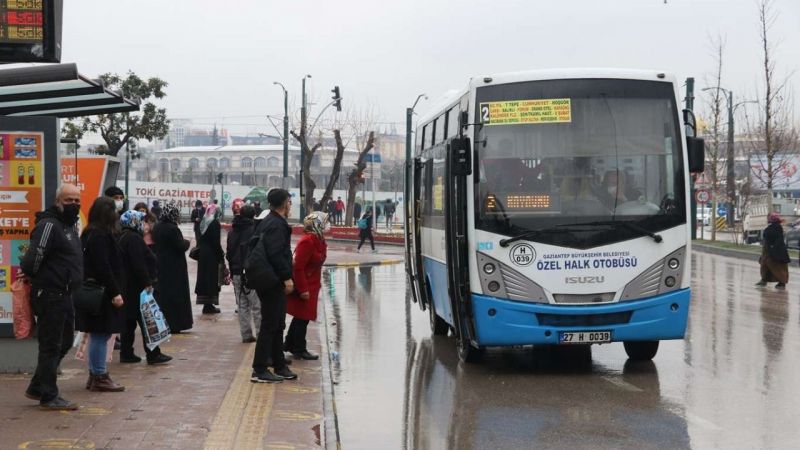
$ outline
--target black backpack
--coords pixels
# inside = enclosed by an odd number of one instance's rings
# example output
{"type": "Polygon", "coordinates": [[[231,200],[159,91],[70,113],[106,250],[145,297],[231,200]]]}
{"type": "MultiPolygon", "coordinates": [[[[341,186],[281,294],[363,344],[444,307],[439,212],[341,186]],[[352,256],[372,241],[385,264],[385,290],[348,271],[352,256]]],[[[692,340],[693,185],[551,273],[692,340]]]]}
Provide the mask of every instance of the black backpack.
{"type": "Polygon", "coordinates": [[[273,289],[281,283],[267,257],[265,245],[262,240],[264,233],[260,233],[254,233],[242,250],[243,272],[242,276],[244,286],[250,289],[261,290],[261,291],[273,289]]]}

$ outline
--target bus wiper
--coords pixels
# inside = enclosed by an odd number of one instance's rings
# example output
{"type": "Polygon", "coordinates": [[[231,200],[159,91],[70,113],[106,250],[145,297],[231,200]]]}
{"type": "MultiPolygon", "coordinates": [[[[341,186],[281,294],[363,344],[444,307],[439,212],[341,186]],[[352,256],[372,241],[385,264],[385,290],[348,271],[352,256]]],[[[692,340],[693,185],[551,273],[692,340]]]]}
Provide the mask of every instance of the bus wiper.
{"type": "Polygon", "coordinates": [[[590,222],[577,224],[573,224],[576,226],[616,226],[618,225],[633,231],[651,237],[656,243],[660,243],[664,240],[661,235],[652,232],[634,223],[627,221],[598,221],[594,222],[590,222]]]}
{"type": "Polygon", "coordinates": [[[542,234],[555,233],[561,233],[574,231],[566,228],[544,228],[542,229],[537,229],[524,232],[516,236],[500,240],[499,243],[501,247],[506,247],[510,244],[517,241],[522,240],[529,239],[538,236],[542,234]]]}

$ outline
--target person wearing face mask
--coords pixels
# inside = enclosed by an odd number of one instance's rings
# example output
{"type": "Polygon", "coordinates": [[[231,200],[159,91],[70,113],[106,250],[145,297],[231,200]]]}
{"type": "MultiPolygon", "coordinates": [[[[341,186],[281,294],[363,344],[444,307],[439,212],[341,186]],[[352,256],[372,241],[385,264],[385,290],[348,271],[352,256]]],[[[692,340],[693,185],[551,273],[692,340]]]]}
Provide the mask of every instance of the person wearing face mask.
{"type": "Polygon", "coordinates": [[[57,385],[57,372],[59,364],[72,346],[75,313],[71,294],[81,286],[83,278],[83,253],[76,225],[78,221],[80,209],[80,190],[72,184],[63,184],[57,189],[54,206],[36,214],[35,226],[31,234],[29,248],[21,259],[20,268],[31,281],[31,304],[37,319],[37,335],[39,347],[37,368],[25,393],[26,397],[39,401],[41,410],[77,410],[79,405],[60,397],[57,385]]]}
{"type": "Polygon", "coordinates": [[[123,191],[119,187],[115,186],[108,187],[105,192],[105,196],[113,199],[116,211],[120,216],[125,210],[125,195],[123,191]]]}
{"type": "Polygon", "coordinates": [[[327,246],[324,236],[324,232],[329,226],[327,213],[316,212],[307,216],[304,220],[304,236],[300,239],[295,248],[293,271],[293,279],[295,286],[295,291],[287,297],[287,313],[293,316],[284,343],[283,350],[291,353],[297,358],[305,360],[316,360],[320,356],[310,353],[307,348],[306,335],[309,321],[317,319],[317,308],[318,298],[321,287],[321,271],[327,255],[327,246]]]}
{"type": "Polygon", "coordinates": [[[286,295],[294,291],[292,275],[291,228],[287,221],[292,205],[290,193],[284,189],[277,188],[270,190],[267,198],[271,212],[258,224],[255,232],[260,238],[257,245],[264,245],[267,261],[281,283],[268,289],[256,289],[261,305],[261,324],[258,334],[253,362],[253,371],[250,381],[256,383],[272,383],[286,380],[297,379],[297,375],[289,370],[283,351],[283,331],[285,327],[286,303],[286,295]],[[269,369],[270,363],[274,369],[274,374],[269,369]]]}
{"type": "Polygon", "coordinates": [[[200,231],[200,225],[205,215],[206,210],[201,200],[195,200],[195,206],[191,213],[190,219],[193,224],[193,229],[196,243],[198,242],[201,234],[200,231]]]}

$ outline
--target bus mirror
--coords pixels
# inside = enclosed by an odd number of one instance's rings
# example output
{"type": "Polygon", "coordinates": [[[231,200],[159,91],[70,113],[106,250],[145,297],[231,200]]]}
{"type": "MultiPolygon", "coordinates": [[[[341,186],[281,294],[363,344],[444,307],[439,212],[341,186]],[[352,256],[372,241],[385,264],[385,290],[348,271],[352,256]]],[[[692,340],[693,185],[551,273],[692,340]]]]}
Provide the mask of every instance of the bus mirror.
{"type": "Polygon", "coordinates": [[[688,158],[689,172],[694,173],[700,173],[704,171],[705,158],[704,141],[702,138],[691,137],[687,137],[687,148],[688,158]]]}
{"type": "Polygon", "coordinates": [[[696,119],[693,111],[688,109],[683,109],[683,119],[685,130],[687,136],[695,137],[697,134],[696,123],[696,119]]]}
{"type": "Polygon", "coordinates": [[[462,176],[471,174],[471,155],[469,139],[464,137],[456,137],[451,139],[449,145],[449,156],[451,172],[454,176],[462,176]]]}

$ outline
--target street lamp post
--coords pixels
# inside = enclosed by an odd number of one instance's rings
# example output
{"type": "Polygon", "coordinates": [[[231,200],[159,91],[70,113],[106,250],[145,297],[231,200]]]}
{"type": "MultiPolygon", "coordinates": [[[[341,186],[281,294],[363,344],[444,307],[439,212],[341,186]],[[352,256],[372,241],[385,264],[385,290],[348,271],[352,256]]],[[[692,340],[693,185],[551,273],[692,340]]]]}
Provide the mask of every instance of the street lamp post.
{"type": "Polygon", "coordinates": [[[283,130],[283,188],[286,188],[286,180],[288,176],[288,129],[289,125],[288,114],[288,91],[282,83],[276,81],[272,83],[281,87],[284,93],[284,107],[283,130]]]}
{"type": "Polygon", "coordinates": [[[409,212],[410,210],[409,205],[411,190],[412,156],[412,123],[414,110],[420,100],[423,98],[427,99],[425,93],[418,95],[412,107],[406,109],[406,137],[405,160],[404,200],[404,212],[406,216],[406,236],[409,232],[410,217],[409,212]]]}
{"type": "MultiPolygon", "coordinates": [[[[301,221],[305,216],[305,206],[304,185],[304,161],[305,159],[304,150],[301,142],[300,167],[299,193],[300,201],[300,206],[299,208],[301,221]]],[[[300,133],[304,140],[307,139],[306,134],[307,107],[306,88],[306,79],[311,78],[309,73],[302,78],[302,95],[301,118],[301,131],[300,133]]]]}

